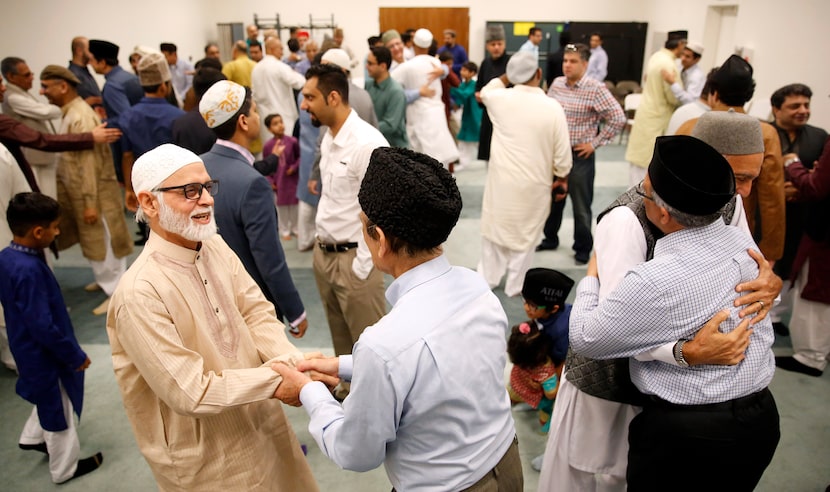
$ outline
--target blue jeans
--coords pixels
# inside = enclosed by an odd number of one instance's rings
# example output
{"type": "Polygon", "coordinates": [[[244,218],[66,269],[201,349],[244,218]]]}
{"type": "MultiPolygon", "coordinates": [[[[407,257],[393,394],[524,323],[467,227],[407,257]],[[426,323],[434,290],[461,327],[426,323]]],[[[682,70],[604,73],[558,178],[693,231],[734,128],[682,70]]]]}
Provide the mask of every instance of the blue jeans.
{"type": "MultiPolygon", "coordinates": [[[[593,247],[593,240],[591,231],[592,219],[591,205],[593,200],[595,169],[595,152],[585,159],[578,158],[576,152],[573,152],[573,167],[568,178],[568,194],[572,204],[574,220],[574,239],[573,248],[576,254],[576,258],[587,262],[593,247]]],[[[567,197],[559,202],[553,201],[550,214],[545,224],[542,246],[557,247],[559,243],[558,232],[561,225],[563,213],[567,197]]]]}

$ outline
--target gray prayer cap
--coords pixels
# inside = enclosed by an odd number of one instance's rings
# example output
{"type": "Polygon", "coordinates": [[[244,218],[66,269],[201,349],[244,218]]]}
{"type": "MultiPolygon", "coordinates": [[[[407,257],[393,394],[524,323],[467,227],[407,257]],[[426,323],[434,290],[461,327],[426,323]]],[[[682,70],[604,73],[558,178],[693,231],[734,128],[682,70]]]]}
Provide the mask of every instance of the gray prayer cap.
{"type": "Polygon", "coordinates": [[[493,41],[502,40],[506,40],[504,27],[500,24],[487,26],[485,36],[485,43],[493,41]]]}
{"type": "Polygon", "coordinates": [[[708,144],[724,155],[744,155],[760,153],[764,151],[763,135],[760,121],[753,117],[745,114],[735,112],[732,108],[727,111],[709,111],[699,118],[693,130],[692,135],[708,144]]]}
{"type": "Polygon", "coordinates": [[[532,79],[538,67],[537,57],[534,53],[527,51],[520,51],[512,56],[509,61],[506,68],[506,74],[509,81],[515,85],[524,84],[532,79]]]}

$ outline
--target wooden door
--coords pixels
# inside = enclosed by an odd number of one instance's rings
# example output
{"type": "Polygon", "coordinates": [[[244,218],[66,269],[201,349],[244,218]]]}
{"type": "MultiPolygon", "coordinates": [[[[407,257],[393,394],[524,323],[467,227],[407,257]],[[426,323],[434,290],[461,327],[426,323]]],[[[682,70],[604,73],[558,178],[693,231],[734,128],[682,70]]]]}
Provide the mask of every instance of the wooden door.
{"type": "Polygon", "coordinates": [[[457,33],[456,42],[469,52],[469,8],[396,8],[380,7],[379,12],[379,21],[381,33],[393,28],[402,33],[408,29],[426,28],[431,31],[439,47],[443,44],[443,30],[452,28],[457,33]]]}

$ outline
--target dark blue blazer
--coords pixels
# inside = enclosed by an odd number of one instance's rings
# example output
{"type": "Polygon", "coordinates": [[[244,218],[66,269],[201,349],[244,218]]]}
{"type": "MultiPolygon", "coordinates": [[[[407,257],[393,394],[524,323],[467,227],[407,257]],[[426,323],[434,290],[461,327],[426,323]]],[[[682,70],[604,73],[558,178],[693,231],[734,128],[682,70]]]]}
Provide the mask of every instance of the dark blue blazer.
{"type": "Polygon", "coordinates": [[[304,311],[303,304],[292,280],[285,259],[285,255],[278,236],[277,214],[274,202],[274,194],[268,181],[253,168],[238,151],[215,143],[210,151],[201,155],[209,175],[220,182],[219,191],[215,198],[215,213],[219,234],[237,255],[269,301],[275,305],[278,317],[287,316],[289,321],[296,320],[304,311]]]}

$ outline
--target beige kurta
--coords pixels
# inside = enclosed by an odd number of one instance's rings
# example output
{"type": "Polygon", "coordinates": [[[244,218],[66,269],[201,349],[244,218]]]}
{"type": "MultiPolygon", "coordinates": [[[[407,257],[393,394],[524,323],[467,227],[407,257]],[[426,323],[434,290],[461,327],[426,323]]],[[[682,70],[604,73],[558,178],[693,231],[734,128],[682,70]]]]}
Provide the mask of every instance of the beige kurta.
{"type": "Polygon", "coordinates": [[[140,448],[161,490],[272,491],[314,491],[318,489],[300,446],[283,413],[280,402],[272,398],[280,377],[265,362],[277,356],[302,357],[284,335],[284,326],[277,320],[273,305],[267,301],[238,258],[218,235],[203,243],[200,252],[180,247],[152,233],[140,256],[122,278],[112,298],[107,319],[107,330],[113,354],[113,365],[126,410],[140,448]]]}
{"type": "Polygon", "coordinates": [[[484,192],[481,216],[482,236],[492,242],[515,251],[525,251],[535,247],[540,241],[544,224],[550,210],[553,176],[564,177],[568,175],[572,166],[572,157],[567,122],[561,105],[554,99],[546,96],[540,88],[520,85],[507,90],[499,78],[490,81],[480,93],[493,124],[491,154],[484,192]]]}
{"type": "Polygon", "coordinates": [[[643,168],[647,168],[651,160],[656,137],[663,135],[674,111],[678,107],[679,103],[671,91],[671,86],[663,80],[661,73],[663,69],[674,72],[677,81],[681,80],[675,62],[675,55],[669,50],[664,48],[650,56],[647,64],[646,79],[640,104],[636,111],[634,122],[631,132],[625,158],[628,162],[643,168]]]}
{"type": "MultiPolygon", "coordinates": [[[[111,151],[109,145],[100,143],[90,150],[61,152],[58,164],[57,176],[58,200],[61,206],[61,234],[57,240],[59,249],[64,250],[80,242],[84,257],[93,261],[103,261],[106,256],[105,232],[101,217],[105,218],[111,238],[110,245],[116,258],[125,257],[133,251],[133,245],[125,219],[122,193],[117,181],[111,151]],[[84,219],[84,208],[97,208],[99,219],[95,224],[85,224],[84,219]]],[[[99,117],[83,99],[77,97],[61,108],[63,115],[60,133],[83,133],[90,132],[101,123],[99,117]]]]}

